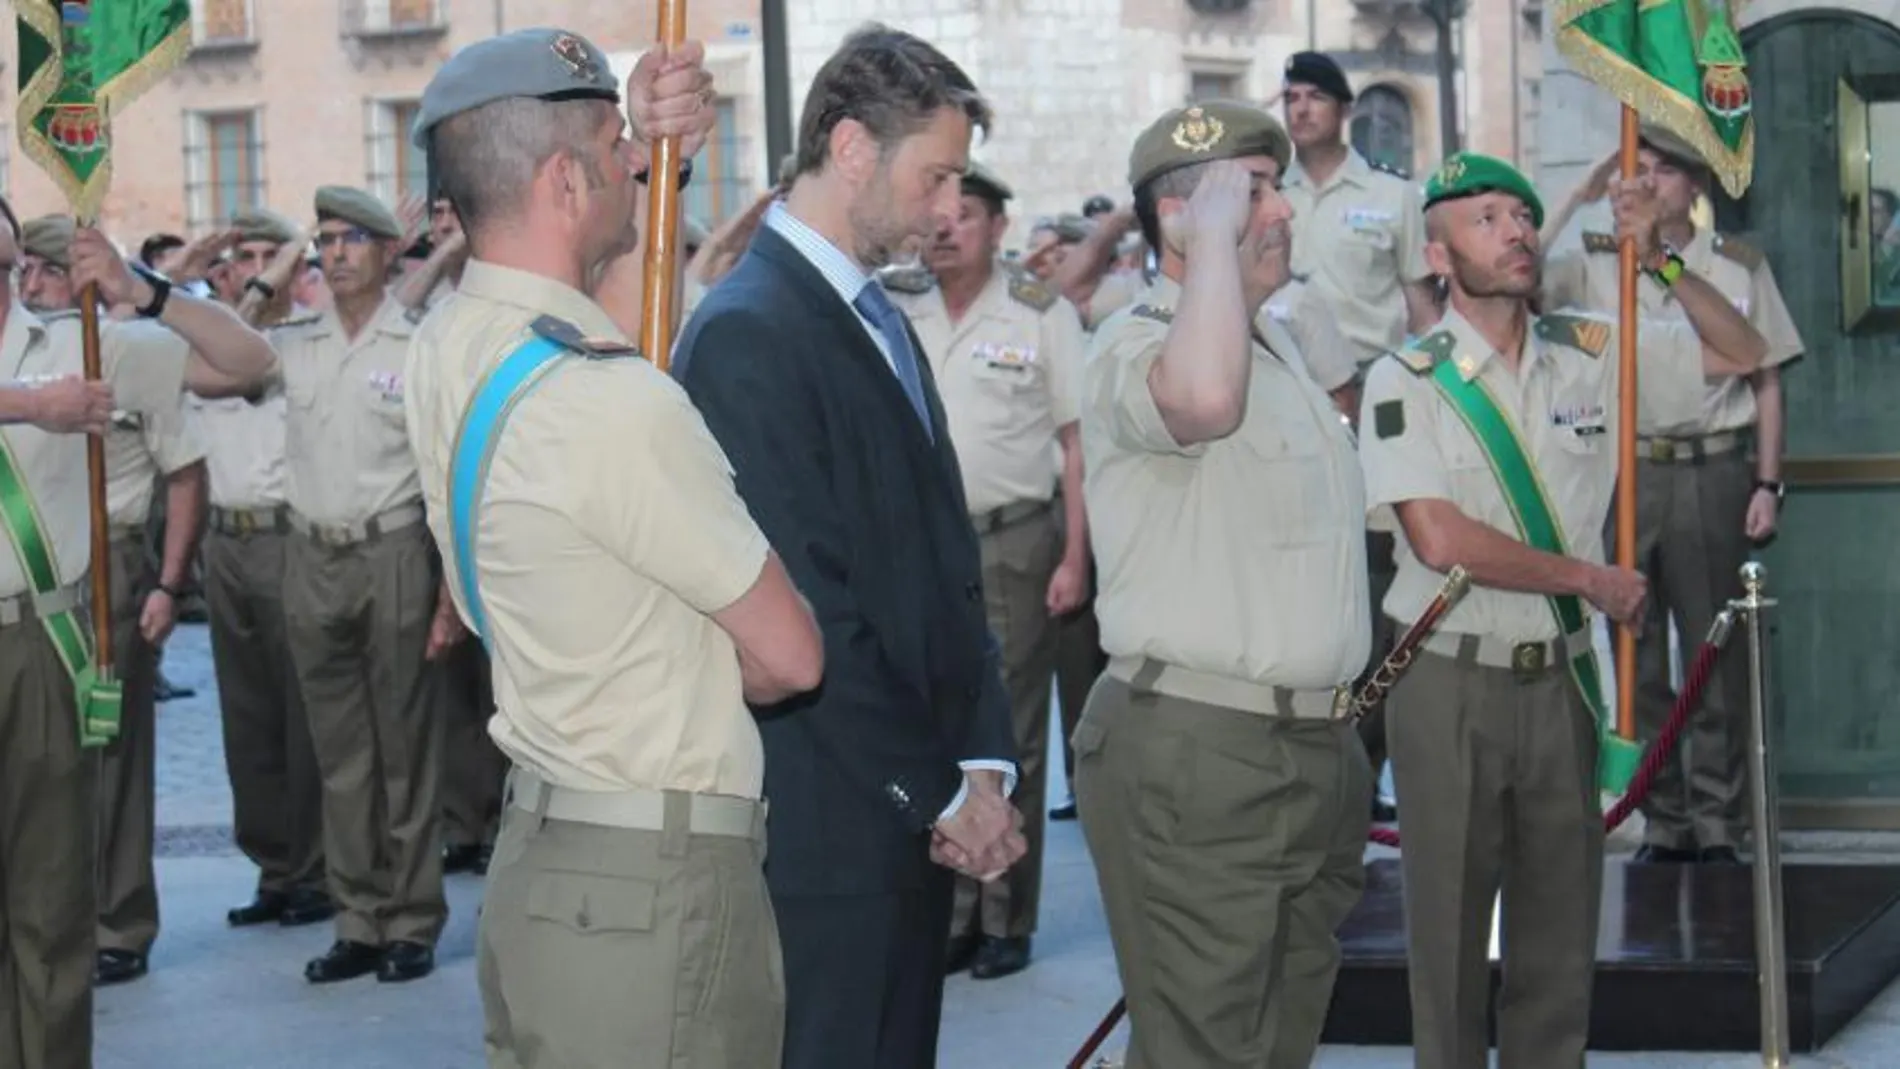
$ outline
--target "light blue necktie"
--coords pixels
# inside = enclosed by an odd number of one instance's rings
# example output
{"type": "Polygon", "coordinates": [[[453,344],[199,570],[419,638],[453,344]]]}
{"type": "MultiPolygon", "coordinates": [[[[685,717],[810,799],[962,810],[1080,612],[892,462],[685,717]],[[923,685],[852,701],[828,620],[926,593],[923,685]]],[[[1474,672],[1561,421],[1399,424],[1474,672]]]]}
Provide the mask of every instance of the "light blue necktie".
{"type": "Polygon", "coordinates": [[[911,343],[903,316],[876,282],[868,282],[853,303],[855,308],[875,325],[887,342],[899,382],[922,423],[927,436],[934,438],[916,353],[911,343]]]}

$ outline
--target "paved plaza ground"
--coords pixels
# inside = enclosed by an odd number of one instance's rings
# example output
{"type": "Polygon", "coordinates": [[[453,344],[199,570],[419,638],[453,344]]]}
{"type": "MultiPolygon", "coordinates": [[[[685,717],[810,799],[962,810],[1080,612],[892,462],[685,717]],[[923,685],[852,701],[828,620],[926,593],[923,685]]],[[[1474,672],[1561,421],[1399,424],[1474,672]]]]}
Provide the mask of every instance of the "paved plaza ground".
{"type": "MultiPolygon", "coordinates": [[[[197,696],[164,704],[159,711],[159,874],[164,925],[147,978],[99,993],[97,1067],[113,1069],[478,1069],[483,1065],[473,952],[481,883],[473,876],[450,877],[451,917],[439,949],[440,968],[432,977],[409,985],[385,986],[368,979],[318,989],[302,981],[302,963],[327,947],[328,927],[232,931],[224,924],[224,909],[247,898],[255,875],[229,841],[229,798],[205,629],[187,625],[173,638],[164,666],[173,682],[197,688],[197,696]]],[[[1033,967],[1016,976],[988,983],[953,977],[947,991],[940,1064],[945,1069],[1059,1069],[1119,993],[1088,855],[1076,824],[1051,825],[1042,919],[1033,967]]],[[[1895,985],[1820,1055],[1795,1060],[1804,1069],[1893,1069],[1900,1066],[1900,985],[1895,985]]],[[[1789,836],[1789,859],[1900,860],[1900,839],[1868,836],[1789,836]]],[[[1760,1065],[1759,1057],[1739,1055],[1592,1055],[1590,1065],[1604,1069],[1738,1069],[1760,1065]]],[[[1322,1051],[1318,1069],[1400,1069],[1411,1064],[1406,1049],[1333,1047],[1322,1051]]],[[[603,1013],[613,1013],[612,991],[595,992],[603,1013]]]]}

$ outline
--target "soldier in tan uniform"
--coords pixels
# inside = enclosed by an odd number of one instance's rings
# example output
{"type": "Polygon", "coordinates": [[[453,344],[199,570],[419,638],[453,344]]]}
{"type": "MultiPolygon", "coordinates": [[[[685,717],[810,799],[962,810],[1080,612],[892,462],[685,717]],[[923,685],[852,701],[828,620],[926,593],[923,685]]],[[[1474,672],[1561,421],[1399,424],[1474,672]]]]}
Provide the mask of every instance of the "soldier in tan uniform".
{"type": "Polygon", "coordinates": [[[680,114],[707,86],[697,46],[645,55],[626,87],[637,120],[630,144],[606,57],[578,36],[530,29],[476,43],[449,59],[426,88],[414,136],[467,225],[472,255],[456,299],[422,324],[409,356],[407,407],[433,531],[449,560],[455,602],[493,651],[499,706],[491,730],[515,765],[482,915],[479,960],[489,1059],[494,1066],[623,1066],[629,1069],[773,1069],[779,1064],[785,1003],[776,928],[764,881],[763,745],[746,701],[770,702],[817,685],[822,645],[811,615],[736,493],[728,462],[681,389],[637,354],[603,308],[582,291],[600,265],[632,248],[634,174],[649,135],[680,134],[686,158],[714,121],[709,107],[680,114]],[[464,420],[507,360],[548,342],[543,372],[498,421],[464,420]],[[478,504],[459,505],[451,489],[466,428],[481,454],[478,504]],[[489,173],[492,159],[522,160],[505,182],[489,173]],[[554,181],[587,193],[564,197],[554,181]]]}
{"type": "Polygon", "coordinates": [[[410,981],[434,970],[434,945],[446,919],[440,847],[440,793],[443,738],[436,659],[460,638],[459,625],[442,591],[439,559],[429,537],[405,424],[403,362],[414,326],[385,288],[402,230],[393,213],[372,195],[350,187],[324,186],[316,192],[317,241],[334,306],[323,314],[280,324],[270,335],[280,355],[274,381],[286,399],[286,500],[290,511],[283,595],[291,655],[308,716],[322,782],[322,818],[329,891],[337,906],[335,945],[305,968],[311,983],[342,981],[373,972],[384,982],[410,981]]]}
{"type": "MultiPolygon", "coordinates": [[[[1650,738],[1666,723],[1677,696],[1670,669],[1669,624],[1674,623],[1685,650],[1700,641],[1731,598],[1741,595],[1738,574],[1754,543],[1772,535],[1784,490],[1780,479],[1784,426],[1780,366],[1801,355],[1803,346],[1770,267],[1759,251],[1738,240],[1694,227],[1690,209],[1711,184],[1708,166],[1695,149],[1665,129],[1644,128],[1638,170],[1655,183],[1662,213],[1661,237],[1667,257],[1663,273],[1685,269],[1703,279],[1768,342],[1759,370],[1749,377],[1711,380],[1701,408],[1663,419],[1645,406],[1638,415],[1636,559],[1655,590],[1651,616],[1637,647],[1637,722],[1650,738]]],[[[1679,752],[1662,769],[1643,805],[1646,830],[1637,861],[1737,863],[1746,832],[1746,660],[1731,655],[1719,661],[1679,752]]],[[[1585,232],[1583,252],[1553,259],[1545,274],[1548,300],[1614,315],[1619,303],[1618,245],[1614,235],[1585,232]]],[[[1685,320],[1716,348],[1734,349],[1732,315],[1699,315],[1654,273],[1638,280],[1642,318],[1685,320]]],[[[1551,225],[1555,234],[1580,205],[1602,197],[1611,164],[1605,164],[1573,196],[1551,225]]]]}
{"type": "MultiPolygon", "coordinates": [[[[1408,625],[1422,613],[1453,566],[1466,569],[1474,586],[1441,622],[1390,694],[1391,759],[1404,811],[1404,896],[1415,1060],[1420,1069],[1483,1069],[1487,1063],[1492,905],[1501,893],[1503,985],[1496,1007],[1500,1065],[1581,1067],[1588,1033],[1605,838],[1597,791],[1598,740],[1607,721],[1590,625],[1593,610],[1619,621],[1641,620],[1648,587],[1641,573],[1605,565],[1601,533],[1615,484],[1619,368],[1614,320],[1529,312],[1540,290],[1540,203],[1528,180],[1502,160],[1465,152],[1448,160],[1426,185],[1429,263],[1448,284],[1451,310],[1433,333],[1372,366],[1366,386],[1361,449],[1371,520],[1399,530],[1398,575],[1383,606],[1387,615],[1408,625]]],[[[1643,322],[1640,382],[1646,405],[1663,414],[1695,410],[1707,375],[1747,374],[1760,359],[1759,337],[1737,354],[1712,348],[1679,321],[1643,322]]],[[[1646,252],[1655,249],[1655,200],[1640,183],[1618,194],[1618,223],[1646,252]]],[[[1679,297],[1703,310],[1726,307],[1708,284],[1691,277],[1678,281],[1679,297]]]]}
{"type": "Polygon", "coordinates": [[[1347,714],[1346,687],[1365,662],[1369,637],[1363,551],[1363,493],[1349,431],[1307,369],[1291,336],[1260,308],[1289,278],[1290,208],[1276,190],[1291,153],[1285,130],[1268,113],[1243,103],[1207,102],[1166,114],[1135,141],[1129,174],[1144,235],[1161,253],[1160,275],[1133,306],[1099,328],[1084,367],[1082,413],[1089,511],[1102,582],[1097,608],[1110,661],[1075,732],[1078,808],[1097,871],[1130,1017],[1129,1069],[1292,1069],[1312,1061],[1340,957],[1335,931],[1360,897],[1371,782],[1363,748],[1347,714]]]}
{"type": "MultiPolygon", "coordinates": [[[[80,431],[105,432],[110,421],[157,420],[176,410],[185,383],[209,389],[214,378],[254,374],[269,364],[270,347],[223,308],[172,290],[162,279],[140,280],[98,232],[82,229],[71,239],[68,277],[75,291],[94,281],[106,306],[135,309],[137,322],[101,318],[103,384],[82,384],[81,330],[77,315],[43,320],[16,302],[11,286],[0,287],[0,370],[12,388],[0,389],[0,465],[10,469],[0,529],[8,550],[0,555],[0,830],[0,992],[0,1064],[23,1069],[59,1069],[91,1065],[92,995],[98,917],[95,863],[97,761],[89,750],[111,740],[81,721],[74,679],[93,655],[86,613],[90,534],[86,449],[80,431]]],[[[18,229],[11,209],[0,199],[0,268],[10,280],[19,262],[18,229]]]]}
{"type": "Polygon", "coordinates": [[[963,177],[960,215],[924,249],[924,267],[884,271],[878,278],[913,324],[938,384],[962,472],[966,499],[979,537],[987,618],[1002,650],[1004,683],[1010,694],[1020,776],[1012,799],[1024,816],[1028,853],[1001,878],[987,884],[959,875],[950,935],[949,972],[968,968],[976,980],[1018,973],[1028,965],[1038,916],[1051,691],[1056,662],[1057,618],[1079,607],[1087,593],[1089,562],[1075,393],[1085,339],[1076,310],[1026,271],[998,259],[1012,190],[982,164],[973,162],[963,177]],[[1052,444],[1064,457],[1059,476],[1048,465],[1052,444]]]}
{"type": "MultiPolygon", "coordinates": [[[[203,517],[205,485],[204,451],[186,425],[180,402],[165,409],[125,415],[105,435],[106,495],[111,548],[109,571],[115,671],[124,688],[119,735],[100,750],[97,957],[93,982],[102,986],[124,982],[144,976],[159,927],[158,895],[154,870],[157,651],[173,628],[203,517]],[[155,573],[147,553],[146,536],[157,487],[163,486],[168,520],[160,568],[155,573]]],[[[79,290],[69,283],[71,243],[76,227],[71,216],[51,215],[28,221],[22,227],[22,247],[38,260],[37,283],[21,299],[45,323],[78,318],[79,290]],[[47,286],[55,267],[64,286],[47,286]]],[[[184,342],[168,332],[150,331],[153,341],[181,347],[184,342]]]]}

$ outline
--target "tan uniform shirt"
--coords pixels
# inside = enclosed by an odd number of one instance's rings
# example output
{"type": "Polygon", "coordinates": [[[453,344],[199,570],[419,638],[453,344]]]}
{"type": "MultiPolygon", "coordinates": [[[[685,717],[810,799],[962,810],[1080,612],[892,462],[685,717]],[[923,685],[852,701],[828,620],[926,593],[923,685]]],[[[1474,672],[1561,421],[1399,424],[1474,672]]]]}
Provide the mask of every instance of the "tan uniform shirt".
{"type": "Polygon", "coordinates": [[[1296,160],[1286,173],[1282,192],[1294,210],[1293,271],[1310,280],[1337,317],[1339,329],[1359,350],[1361,363],[1402,345],[1406,335],[1407,311],[1401,285],[1423,279],[1430,273],[1424,259],[1425,236],[1421,195],[1417,184],[1373,167],[1356,149],[1349,148],[1345,159],[1323,186],[1316,186],[1296,160]]]}
{"type": "MultiPolygon", "coordinates": [[[[1751,247],[1701,229],[1681,252],[1686,267],[1702,276],[1757,328],[1769,345],[1762,366],[1775,368],[1801,355],[1804,347],[1766,258],[1751,247]]],[[[1586,250],[1552,258],[1545,271],[1545,291],[1550,309],[1574,306],[1612,317],[1620,311],[1619,260],[1613,236],[1586,234],[1586,250]]],[[[1752,427],[1758,416],[1753,390],[1745,377],[1710,378],[1700,410],[1669,421],[1659,420],[1650,406],[1641,405],[1637,433],[1646,436],[1694,436],[1752,427]]],[[[1645,274],[1637,280],[1641,319],[1688,320],[1670,291],[1645,274]]],[[[1648,387],[1639,382],[1639,400],[1648,387]]]]}
{"type": "Polygon", "coordinates": [[[1313,380],[1328,393],[1347,385],[1358,375],[1360,362],[1357,348],[1340,331],[1336,318],[1315,285],[1295,279],[1271,296],[1256,321],[1259,326],[1266,317],[1275,320],[1293,336],[1313,380]]]}
{"type": "Polygon", "coordinates": [[[979,515],[1012,503],[1049,501],[1057,488],[1047,460],[1059,429],[1077,420],[1076,387],[1085,339],[1075,308],[1048,289],[1000,264],[960,320],[952,321],[941,292],[926,272],[910,271],[880,275],[894,303],[908,315],[930,361],[960,464],[969,511],[979,515]]]}
{"type": "Polygon", "coordinates": [[[1084,324],[1089,331],[1095,331],[1113,313],[1129,306],[1146,286],[1140,273],[1135,271],[1113,270],[1103,278],[1090,298],[1084,324]]]}
{"type": "Polygon", "coordinates": [[[201,441],[187,422],[180,402],[165,410],[139,414],[136,427],[115,427],[105,436],[106,493],[109,522],[114,529],[135,528],[142,531],[151,515],[158,477],[169,476],[206,458],[201,441]]]}
{"type": "MultiPolygon", "coordinates": [[[[1597,320],[1608,342],[1600,356],[1544,339],[1531,329],[1516,373],[1455,310],[1438,325],[1456,339],[1451,358],[1468,381],[1480,381],[1514,425],[1543,486],[1571,557],[1595,563],[1604,562],[1604,524],[1612,501],[1616,471],[1618,365],[1614,323],[1597,320]]],[[[1369,508],[1376,525],[1397,530],[1397,574],[1383,607],[1389,616],[1407,626],[1423,612],[1444,580],[1422,563],[1390,514],[1399,503],[1423,499],[1447,499],[1468,517],[1519,538],[1514,515],[1478,441],[1430,378],[1390,356],[1371,366],[1363,400],[1361,453],[1369,508]]],[[[1441,632],[1482,635],[1516,643],[1557,638],[1557,626],[1545,596],[1474,586],[1440,623],[1441,632]]],[[[1683,322],[1659,322],[1643,325],[1639,377],[1658,403],[1672,403],[1677,411],[1693,411],[1703,390],[1701,344],[1683,322]]]]}
{"type": "MultiPolygon", "coordinates": [[[[31,496],[62,585],[77,582],[88,570],[91,552],[89,486],[84,434],[52,434],[29,425],[0,426],[0,434],[31,496]]],[[[113,386],[115,408],[146,418],[177,410],[189,349],[183,339],[156,323],[101,321],[102,373],[113,386]]],[[[16,301],[8,312],[0,340],[0,374],[11,385],[31,385],[83,373],[80,325],[77,315],[41,320],[16,301]]],[[[0,553],[0,597],[27,593],[32,586],[16,551],[0,553]]]]}
{"type": "Polygon", "coordinates": [[[188,393],[186,403],[187,416],[204,448],[208,467],[210,504],[219,508],[239,510],[270,510],[285,504],[285,450],[287,401],[281,392],[273,392],[255,403],[243,398],[206,399],[188,393]]]}
{"type": "MultiPolygon", "coordinates": [[[[644,360],[628,357],[570,360],[553,370],[514,410],[498,437],[474,534],[482,600],[491,640],[497,710],[489,731],[510,759],[562,786],[581,790],[672,789],[759,798],[762,790],[763,746],[745,703],[735,644],[710,616],[747,592],[761,575],[769,546],[736,493],[728,460],[679,386],[644,360]]],[[[471,260],[456,302],[423,324],[408,357],[408,409],[432,534],[441,548],[454,602],[467,619],[450,524],[449,466],[460,419],[485,374],[530,336],[530,324],[545,314],[573,323],[585,336],[625,340],[605,311],[581,293],[541,277],[471,260]]]]}
{"type": "Polygon", "coordinates": [[[1236,432],[1218,441],[1181,446],[1166,429],[1147,378],[1165,343],[1170,326],[1144,313],[1149,309],[1171,309],[1179,299],[1180,285],[1162,276],[1142,295],[1140,305],[1105,322],[1093,341],[1083,374],[1083,434],[1089,521],[1099,569],[1098,615],[1103,649],[1112,656],[1148,656],[1194,671],[1297,690],[1328,689],[1356,677],[1368,659],[1370,642],[1363,488],[1350,434],[1327,397],[1306,373],[1291,337],[1270,319],[1263,334],[1272,351],[1256,343],[1245,416],[1236,432]]]}
{"type": "Polygon", "coordinates": [[[358,524],[396,507],[417,503],[420,497],[414,460],[410,452],[404,414],[405,360],[414,327],[395,300],[387,300],[354,340],[347,337],[334,309],[314,319],[287,323],[269,332],[279,357],[276,372],[286,399],[286,501],[301,517],[325,525],[358,524]]]}

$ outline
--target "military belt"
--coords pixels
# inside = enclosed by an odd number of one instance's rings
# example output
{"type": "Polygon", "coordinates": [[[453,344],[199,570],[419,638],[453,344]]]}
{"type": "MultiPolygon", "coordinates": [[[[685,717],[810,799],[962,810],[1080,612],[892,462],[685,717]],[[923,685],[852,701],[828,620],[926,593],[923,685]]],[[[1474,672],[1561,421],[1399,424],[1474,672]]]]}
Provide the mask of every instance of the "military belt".
{"type": "Polygon", "coordinates": [[[1106,672],[1138,692],[1163,694],[1181,699],[1261,715],[1304,720],[1344,720],[1350,715],[1350,690],[1344,685],[1318,690],[1297,690],[1186,669],[1151,657],[1123,656],[1111,658],[1106,672]]]}
{"type": "Polygon", "coordinates": [[[213,506],[208,511],[208,522],[210,529],[216,533],[240,537],[245,537],[259,533],[288,533],[291,529],[291,513],[286,506],[252,509],[224,508],[213,506]]]}
{"type": "Polygon", "coordinates": [[[425,514],[420,503],[394,507],[361,522],[341,524],[320,524],[292,511],[291,526],[318,544],[332,548],[343,548],[374,541],[422,522],[425,514]]]}
{"type": "Polygon", "coordinates": [[[690,833],[715,836],[763,839],[767,806],[763,801],[725,795],[645,789],[613,791],[586,791],[554,785],[532,772],[518,766],[509,773],[508,792],[509,804],[530,814],[544,818],[623,829],[661,832],[667,830],[669,806],[678,820],[684,816],[690,833]]]}
{"type": "Polygon", "coordinates": [[[1013,503],[982,513],[971,515],[972,522],[978,535],[988,535],[1039,516],[1053,508],[1051,501],[1023,501],[1013,503]]]}
{"type": "Polygon", "coordinates": [[[59,613],[78,609],[84,602],[85,584],[71,584],[37,596],[30,592],[0,597],[0,628],[10,627],[59,613]]]}
{"type": "Polygon", "coordinates": [[[1429,636],[1422,645],[1423,650],[1464,663],[1509,670],[1524,678],[1539,676],[1546,672],[1567,670],[1571,660],[1593,644],[1591,631],[1585,629],[1556,640],[1513,643],[1487,636],[1441,632],[1429,636]]]}
{"type": "Polygon", "coordinates": [[[1640,459],[1658,463],[1679,463],[1698,464],[1709,458],[1726,454],[1745,448],[1752,443],[1753,434],[1746,430],[1738,430],[1691,437],[1639,437],[1637,444],[1637,455],[1640,459]]]}

